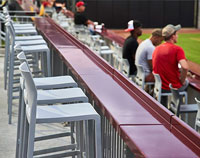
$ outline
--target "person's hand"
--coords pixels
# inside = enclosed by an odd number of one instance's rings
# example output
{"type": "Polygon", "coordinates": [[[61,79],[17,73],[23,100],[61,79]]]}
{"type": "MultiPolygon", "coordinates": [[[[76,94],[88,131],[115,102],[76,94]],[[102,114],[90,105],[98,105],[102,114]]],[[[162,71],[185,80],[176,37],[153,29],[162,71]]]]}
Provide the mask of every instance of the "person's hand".
{"type": "Polygon", "coordinates": [[[184,85],[186,84],[186,80],[183,80],[185,81],[181,84],[184,85]]]}
{"type": "Polygon", "coordinates": [[[181,75],[179,78],[182,85],[185,85],[186,82],[185,79],[181,78],[181,75]]]}

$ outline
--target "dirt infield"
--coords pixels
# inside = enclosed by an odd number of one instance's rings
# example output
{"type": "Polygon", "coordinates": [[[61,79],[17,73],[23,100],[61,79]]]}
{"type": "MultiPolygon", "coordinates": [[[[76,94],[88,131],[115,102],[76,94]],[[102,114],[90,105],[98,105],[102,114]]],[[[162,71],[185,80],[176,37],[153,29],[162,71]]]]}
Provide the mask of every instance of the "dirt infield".
{"type": "MultiPolygon", "coordinates": [[[[200,75],[200,65],[192,62],[190,61],[188,62],[189,66],[189,69],[193,72],[197,74],[199,77],[200,75]]],[[[194,33],[200,33],[200,29],[187,28],[183,28],[178,32],[183,33],[191,33],[189,34],[194,33]]],[[[114,32],[124,38],[124,39],[128,37],[130,33],[128,33],[123,30],[111,30],[114,32]]],[[[144,34],[149,33],[150,35],[153,29],[142,29],[144,34]]],[[[140,39],[139,42],[141,42],[140,39]]]]}

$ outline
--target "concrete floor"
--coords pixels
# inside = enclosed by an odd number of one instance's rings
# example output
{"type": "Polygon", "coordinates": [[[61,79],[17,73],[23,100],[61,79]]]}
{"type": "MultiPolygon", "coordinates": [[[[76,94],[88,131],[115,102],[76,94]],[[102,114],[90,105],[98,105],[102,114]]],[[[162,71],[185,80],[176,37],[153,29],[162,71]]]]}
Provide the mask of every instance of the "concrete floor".
{"type": "Polygon", "coordinates": [[[14,158],[15,150],[16,139],[17,123],[17,108],[15,105],[13,108],[13,122],[10,126],[8,123],[7,106],[7,92],[4,88],[3,82],[4,82],[3,72],[4,62],[4,49],[1,49],[0,52],[0,158],[14,158]]]}
{"type": "MultiPolygon", "coordinates": [[[[7,103],[7,92],[4,88],[3,82],[4,82],[3,74],[4,56],[4,49],[0,49],[0,158],[14,158],[15,156],[16,140],[17,126],[18,106],[18,100],[15,100],[13,104],[13,108],[12,115],[13,116],[12,120],[12,124],[8,124],[7,103]]],[[[70,130],[69,127],[65,127],[61,124],[41,124],[43,125],[39,125],[35,128],[37,129],[36,136],[40,136],[48,134],[58,133],[63,132],[67,132],[70,130]]],[[[69,144],[70,140],[69,136],[68,138],[64,137],[66,138],[53,139],[46,141],[39,142],[35,143],[35,150],[42,149],[50,147],[62,146],[63,145],[69,144]]]]}

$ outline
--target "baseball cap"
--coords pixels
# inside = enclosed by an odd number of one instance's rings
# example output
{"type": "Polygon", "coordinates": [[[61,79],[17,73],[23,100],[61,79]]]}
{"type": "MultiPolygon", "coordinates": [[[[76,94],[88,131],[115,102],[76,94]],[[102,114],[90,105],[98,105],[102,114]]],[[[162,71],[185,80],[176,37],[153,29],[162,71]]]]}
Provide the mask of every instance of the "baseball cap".
{"type": "Polygon", "coordinates": [[[163,28],[162,32],[162,36],[167,37],[172,36],[170,35],[175,34],[173,33],[181,29],[181,25],[180,24],[175,26],[171,24],[169,24],[163,28]]]}
{"type": "Polygon", "coordinates": [[[137,20],[130,20],[128,23],[128,28],[124,30],[126,31],[124,32],[128,32],[132,31],[137,28],[142,26],[142,24],[137,20]]]}
{"type": "Polygon", "coordinates": [[[155,36],[162,37],[162,29],[157,28],[157,29],[152,30],[152,36],[155,36]]]}
{"type": "Polygon", "coordinates": [[[82,1],[80,1],[76,3],[76,7],[84,6],[86,4],[82,1]]]}

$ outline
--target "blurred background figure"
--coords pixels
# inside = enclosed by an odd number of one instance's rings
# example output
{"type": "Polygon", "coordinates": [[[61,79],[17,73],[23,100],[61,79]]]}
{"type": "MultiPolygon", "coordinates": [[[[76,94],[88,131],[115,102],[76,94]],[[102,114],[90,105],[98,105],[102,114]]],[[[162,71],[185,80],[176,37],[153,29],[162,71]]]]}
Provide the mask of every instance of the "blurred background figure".
{"type": "Polygon", "coordinates": [[[76,3],[76,12],[74,16],[74,21],[76,25],[83,25],[87,26],[90,25],[94,25],[93,21],[89,20],[85,14],[85,3],[82,1],[80,1],[76,3]]]}

